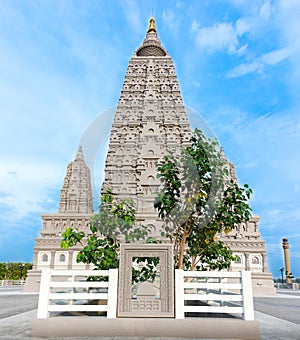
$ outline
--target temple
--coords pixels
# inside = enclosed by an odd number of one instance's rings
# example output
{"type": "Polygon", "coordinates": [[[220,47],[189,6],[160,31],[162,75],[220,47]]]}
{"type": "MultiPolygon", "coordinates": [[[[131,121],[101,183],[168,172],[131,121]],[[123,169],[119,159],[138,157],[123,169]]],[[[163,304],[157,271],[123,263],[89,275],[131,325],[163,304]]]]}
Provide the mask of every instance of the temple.
{"type": "MultiPolygon", "coordinates": [[[[155,194],[159,189],[160,183],[156,176],[156,167],[159,160],[169,149],[178,155],[181,149],[189,144],[191,132],[187,113],[181,95],[173,61],[166,50],[162,45],[158,37],[154,19],[152,17],[145,38],[142,44],[134,53],[129,62],[111,130],[109,147],[105,167],[105,178],[101,188],[103,193],[107,187],[111,189],[122,198],[130,197],[136,202],[137,220],[138,225],[151,227],[156,235],[160,234],[161,222],[153,205],[155,194]]],[[[43,226],[41,233],[41,237],[37,238],[34,250],[34,264],[27,281],[25,290],[31,291],[37,288],[41,269],[46,267],[55,268],[82,268],[86,265],[76,263],[76,255],[79,248],[64,250],[59,247],[62,232],[68,227],[76,227],[80,230],[88,231],[89,218],[92,214],[92,199],[90,173],[85,163],[83,153],[80,148],[74,161],[68,165],[67,172],[61,194],[58,214],[42,214],[43,226]]],[[[253,216],[250,221],[241,225],[229,234],[219,235],[233,251],[237,258],[236,262],[232,264],[231,270],[251,270],[252,278],[254,294],[275,294],[272,277],[267,268],[265,241],[261,240],[258,229],[259,217],[253,216]]],[[[230,179],[237,180],[233,164],[227,161],[229,172],[230,179]]]]}

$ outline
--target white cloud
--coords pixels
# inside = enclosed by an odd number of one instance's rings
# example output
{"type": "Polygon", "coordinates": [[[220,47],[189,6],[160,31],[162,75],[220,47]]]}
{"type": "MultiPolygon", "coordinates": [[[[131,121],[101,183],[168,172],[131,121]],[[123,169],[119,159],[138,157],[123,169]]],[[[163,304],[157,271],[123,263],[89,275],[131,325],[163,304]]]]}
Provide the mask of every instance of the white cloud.
{"type": "Polygon", "coordinates": [[[199,29],[196,40],[198,47],[202,49],[205,49],[211,52],[218,50],[227,50],[233,52],[238,42],[236,33],[231,23],[221,23],[215,25],[211,27],[204,27],[199,29]]]}
{"type": "MultiPolygon", "coordinates": [[[[230,2],[232,6],[237,8],[245,13],[245,14],[250,15],[259,15],[262,17],[267,18],[272,12],[272,4],[270,0],[250,0],[252,1],[246,0],[227,0],[227,2],[230,2]]],[[[299,1],[297,0],[291,0],[293,1],[299,1]]]]}
{"type": "Polygon", "coordinates": [[[231,70],[227,74],[227,78],[234,78],[242,76],[250,73],[257,72],[262,72],[266,66],[274,65],[279,63],[284,60],[289,58],[292,56],[293,52],[291,48],[284,48],[276,50],[264,54],[260,57],[249,63],[241,64],[231,70]]]}
{"type": "MultiPolygon", "coordinates": [[[[263,2],[253,2],[249,5],[248,0],[240,4],[247,14],[234,22],[221,22],[209,27],[200,27],[199,23],[195,20],[192,23],[191,31],[196,33],[196,42],[199,48],[201,48],[211,53],[217,51],[224,51],[233,54],[241,55],[245,52],[245,48],[243,49],[239,46],[241,38],[246,34],[257,29],[259,27],[272,16],[274,9],[269,1],[263,2]]],[[[247,45],[244,43],[243,47],[247,45]]]]}
{"type": "Polygon", "coordinates": [[[201,24],[201,23],[196,20],[193,20],[192,22],[191,31],[192,33],[196,33],[200,30],[201,24]]]}
{"type": "Polygon", "coordinates": [[[281,49],[272,51],[261,56],[261,61],[266,65],[273,65],[278,63],[288,58],[293,54],[293,50],[290,48],[283,48],[281,49]]]}
{"type": "Polygon", "coordinates": [[[242,50],[239,49],[239,37],[250,31],[250,26],[245,20],[239,19],[236,23],[236,25],[233,25],[232,22],[221,22],[209,27],[201,27],[197,21],[193,21],[191,30],[196,33],[196,43],[199,48],[206,50],[211,53],[217,51],[225,51],[231,54],[237,53],[241,53],[242,50]]]}
{"type": "Polygon", "coordinates": [[[279,3],[281,8],[285,10],[289,10],[293,11],[293,12],[297,10],[299,11],[300,9],[300,4],[298,0],[280,0],[279,3]]]}
{"type": "Polygon", "coordinates": [[[35,212],[42,213],[45,204],[51,204],[55,203],[49,198],[49,192],[58,188],[62,185],[62,180],[64,176],[64,166],[57,163],[46,162],[48,163],[37,162],[37,163],[21,161],[6,161],[2,160],[0,164],[0,186],[1,190],[0,201],[0,205],[5,206],[8,216],[1,214],[1,220],[8,218],[8,220],[12,223],[23,218],[30,213],[35,212]]]}
{"type": "Polygon", "coordinates": [[[262,70],[264,66],[261,62],[257,61],[255,61],[251,63],[247,63],[239,65],[228,72],[227,75],[228,78],[234,78],[238,77],[251,73],[262,70]]]}
{"type": "Polygon", "coordinates": [[[250,6],[247,1],[238,1],[238,7],[244,9],[246,14],[234,22],[225,22],[217,23],[209,27],[201,27],[196,19],[192,23],[191,32],[196,34],[196,42],[198,47],[211,53],[218,51],[222,51],[239,56],[246,56],[245,61],[228,72],[227,77],[232,78],[255,72],[262,72],[266,66],[277,64],[290,57],[296,67],[292,77],[295,78],[300,76],[300,58],[295,52],[300,51],[300,24],[299,20],[300,10],[300,1],[280,1],[276,4],[268,0],[266,1],[253,1],[250,6]],[[274,31],[273,51],[263,54],[259,57],[253,58],[254,52],[253,41],[257,40],[259,42],[266,32],[274,31]],[[242,40],[249,32],[249,41],[245,42],[241,45],[242,40]],[[278,43],[285,48],[274,48],[278,43]]]}
{"type": "MultiPolygon", "coordinates": [[[[247,16],[240,18],[236,23],[236,28],[237,32],[252,31],[251,39],[255,38],[258,42],[265,37],[265,33],[272,34],[271,45],[274,50],[270,52],[262,54],[261,56],[254,58],[254,49],[253,44],[249,40],[247,49],[244,53],[247,57],[246,61],[232,69],[227,73],[227,77],[232,78],[255,72],[263,72],[267,66],[275,65],[287,59],[290,59],[292,71],[288,79],[289,84],[293,87],[299,83],[300,73],[300,23],[299,19],[300,15],[300,2],[296,0],[272,2],[268,0],[266,1],[259,1],[253,2],[252,9],[248,11],[247,16]],[[286,46],[283,48],[276,48],[275,46],[286,46]]],[[[266,40],[266,46],[270,43],[266,40]]],[[[246,1],[243,5],[247,6],[246,1]]]]}
{"type": "Polygon", "coordinates": [[[129,27],[133,32],[140,33],[144,27],[141,23],[140,15],[140,11],[136,1],[130,0],[126,0],[121,3],[122,4],[122,8],[129,26],[129,27]]]}
{"type": "Polygon", "coordinates": [[[273,11],[272,5],[271,5],[270,1],[265,1],[267,2],[263,3],[259,10],[259,14],[261,18],[265,20],[269,18],[271,15],[273,11]]]}
{"type": "Polygon", "coordinates": [[[236,32],[238,36],[241,36],[246,33],[250,31],[251,27],[250,23],[245,18],[242,18],[238,19],[235,26],[236,26],[236,32]]]}
{"type": "Polygon", "coordinates": [[[176,1],[176,6],[175,4],[176,8],[180,9],[184,7],[185,3],[184,5],[184,2],[180,1],[176,1]]]}
{"type": "Polygon", "coordinates": [[[236,51],[236,53],[239,57],[240,56],[245,54],[248,48],[248,44],[246,44],[242,46],[236,51]]]}
{"type": "Polygon", "coordinates": [[[299,82],[300,78],[300,19],[299,21],[300,13],[300,1],[296,0],[280,0],[278,6],[276,20],[277,25],[280,35],[280,39],[295,52],[291,58],[293,66],[293,71],[290,75],[290,82],[292,86],[298,87],[299,82]]]}
{"type": "Polygon", "coordinates": [[[175,14],[171,9],[165,9],[162,14],[162,18],[165,25],[171,31],[176,32],[174,33],[178,32],[179,27],[178,24],[179,23],[178,18],[175,14]]]}

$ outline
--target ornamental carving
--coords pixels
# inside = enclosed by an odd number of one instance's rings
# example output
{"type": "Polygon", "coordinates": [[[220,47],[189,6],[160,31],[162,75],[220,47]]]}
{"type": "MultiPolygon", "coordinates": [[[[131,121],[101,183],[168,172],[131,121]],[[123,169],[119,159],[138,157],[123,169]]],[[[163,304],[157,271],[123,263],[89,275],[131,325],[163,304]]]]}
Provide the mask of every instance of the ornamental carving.
{"type": "Polygon", "coordinates": [[[118,317],[174,317],[174,275],[173,252],[173,246],[170,244],[121,244],[120,255],[119,275],[118,296],[118,317]],[[145,258],[150,257],[159,259],[159,269],[153,282],[142,282],[137,289],[136,296],[133,296],[133,291],[132,272],[133,262],[135,257],[145,258]]]}

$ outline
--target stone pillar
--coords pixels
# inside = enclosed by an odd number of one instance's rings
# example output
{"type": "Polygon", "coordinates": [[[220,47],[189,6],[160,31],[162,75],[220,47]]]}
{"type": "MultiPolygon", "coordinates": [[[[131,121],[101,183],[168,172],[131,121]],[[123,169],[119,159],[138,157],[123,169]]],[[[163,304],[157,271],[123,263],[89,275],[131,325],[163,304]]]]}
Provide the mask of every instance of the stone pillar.
{"type": "Polygon", "coordinates": [[[266,253],[262,253],[262,263],[263,267],[262,270],[263,272],[267,272],[267,264],[266,257],[266,253]]]}
{"type": "Polygon", "coordinates": [[[68,267],[68,269],[73,269],[73,261],[74,251],[69,251],[68,267]]]}
{"type": "Polygon", "coordinates": [[[55,251],[51,251],[50,267],[52,269],[54,269],[55,259],[55,254],[56,252],[55,251]]]}
{"type": "Polygon", "coordinates": [[[250,269],[249,254],[250,253],[245,253],[245,270],[249,271],[250,269]]]}
{"type": "Polygon", "coordinates": [[[289,247],[288,239],[287,238],[283,238],[282,241],[282,245],[284,252],[285,267],[286,273],[285,271],[286,277],[286,283],[289,284],[291,283],[291,278],[288,276],[291,274],[290,267],[289,247]]]}
{"type": "Polygon", "coordinates": [[[36,270],[37,268],[38,255],[38,251],[34,251],[33,267],[33,270],[36,270]]]}

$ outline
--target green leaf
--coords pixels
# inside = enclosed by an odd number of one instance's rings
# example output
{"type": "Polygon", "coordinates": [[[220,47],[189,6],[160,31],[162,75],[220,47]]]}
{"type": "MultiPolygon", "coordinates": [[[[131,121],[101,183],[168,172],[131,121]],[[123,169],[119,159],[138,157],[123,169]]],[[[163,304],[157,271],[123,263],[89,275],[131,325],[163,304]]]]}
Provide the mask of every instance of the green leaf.
{"type": "Polygon", "coordinates": [[[181,151],[181,156],[175,159],[173,154],[164,157],[157,167],[158,177],[162,181],[162,186],[155,199],[154,205],[164,222],[162,236],[171,240],[174,245],[176,267],[189,269],[201,268],[205,270],[209,268],[221,270],[230,266],[232,259],[232,253],[221,243],[215,241],[215,235],[224,231],[229,232],[242,222],[248,221],[251,216],[251,209],[248,203],[252,191],[247,184],[242,188],[232,180],[228,182],[228,173],[227,164],[224,160],[218,144],[216,140],[207,139],[200,130],[196,129],[192,135],[190,145],[181,151]]]}

